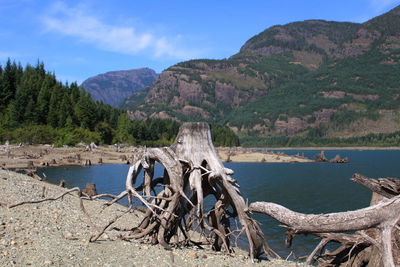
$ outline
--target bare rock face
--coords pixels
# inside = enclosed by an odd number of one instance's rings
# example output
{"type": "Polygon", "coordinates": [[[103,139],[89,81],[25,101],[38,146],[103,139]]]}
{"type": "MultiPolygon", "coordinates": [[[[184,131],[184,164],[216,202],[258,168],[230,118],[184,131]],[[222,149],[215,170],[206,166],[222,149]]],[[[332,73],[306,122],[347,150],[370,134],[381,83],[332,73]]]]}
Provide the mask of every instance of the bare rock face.
{"type": "Polygon", "coordinates": [[[299,118],[293,117],[287,119],[287,121],[283,120],[276,120],[275,124],[275,128],[277,133],[280,134],[294,135],[301,131],[306,129],[308,126],[307,122],[299,118]]]}
{"type": "Polygon", "coordinates": [[[119,106],[123,101],[123,100],[131,95],[135,92],[140,91],[144,89],[155,81],[157,74],[153,69],[146,68],[116,71],[109,72],[92,77],[89,78],[82,83],[81,86],[87,92],[91,94],[94,100],[102,101],[104,103],[109,104],[115,107],[119,106]]]}

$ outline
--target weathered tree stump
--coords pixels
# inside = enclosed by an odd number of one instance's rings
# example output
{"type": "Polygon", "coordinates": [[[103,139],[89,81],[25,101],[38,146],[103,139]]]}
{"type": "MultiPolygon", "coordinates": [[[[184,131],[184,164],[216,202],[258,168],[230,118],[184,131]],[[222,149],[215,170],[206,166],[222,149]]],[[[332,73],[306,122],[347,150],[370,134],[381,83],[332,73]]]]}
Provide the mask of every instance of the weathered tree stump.
{"type": "Polygon", "coordinates": [[[315,155],[315,160],[318,162],[327,162],[328,160],[325,155],[324,152],[325,151],[321,151],[320,153],[315,155]]]}
{"type": "Polygon", "coordinates": [[[33,161],[28,161],[27,164],[27,168],[34,168],[34,164],[33,161]]]}
{"type": "Polygon", "coordinates": [[[97,195],[96,186],[94,183],[87,183],[86,186],[86,188],[82,190],[82,194],[83,193],[90,197],[97,195]]]}
{"type": "Polygon", "coordinates": [[[274,251],[270,249],[258,224],[250,216],[246,202],[240,194],[239,187],[235,180],[231,178],[233,171],[224,167],[219,158],[213,145],[208,124],[204,123],[185,123],[181,127],[175,142],[171,147],[145,149],[137,155],[137,159],[130,168],[126,180],[126,190],[113,200],[112,203],[127,195],[131,204],[133,198],[137,198],[147,209],[144,219],[127,238],[146,238],[154,244],[160,244],[168,249],[173,245],[197,243],[191,240],[189,232],[193,227],[197,227],[213,236],[212,241],[208,240],[213,249],[232,252],[231,237],[238,232],[246,234],[249,245],[249,252],[251,259],[258,258],[263,255],[269,258],[275,258],[279,257],[274,251]],[[156,161],[165,167],[163,177],[154,178],[154,168],[156,161]],[[239,219],[241,229],[231,229],[230,222],[234,217],[239,219]],[[213,207],[205,207],[204,199],[209,196],[214,199],[213,207]],[[139,173],[144,168],[142,184],[134,189],[139,173]],[[179,233],[185,238],[179,241],[179,233]],[[175,242],[170,241],[175,237],[175,242]]]}
{"type": "Polygon", "coordinates": [[[347,157],[343,158],[342,159],[338,153],[335,157],[328,161],[331,163],[348,163],[349,161],[347,157]]]}
{"type": "Polygon", "coordinates": [[[90,159],[86,159],[84,164],[82,165],[85,166],[91,166],[92,164],[90,159]]]}

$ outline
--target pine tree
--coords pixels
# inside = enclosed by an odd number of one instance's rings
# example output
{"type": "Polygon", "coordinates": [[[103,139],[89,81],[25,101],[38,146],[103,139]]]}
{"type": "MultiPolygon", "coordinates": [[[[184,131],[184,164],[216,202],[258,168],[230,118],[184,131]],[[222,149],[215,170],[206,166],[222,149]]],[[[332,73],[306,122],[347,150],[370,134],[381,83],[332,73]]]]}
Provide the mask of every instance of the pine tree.
{"type": "Polygon", "coordinates": [[[103,122],[98,123],[95,128],[95,132],[99,133],[100,137],[101,135],[102,142],[106,144],[110,144],[112,143],[113,135],[113,131],[109,124],[103,121],[103,122]]]}
{"type": "Polygon", "coordinates": [[[57,84],[57,85],[53,87],[51,94],[49,105],[49,110],[47,116],[47,123],[53,127],[58,127],[59,123],[58,121],[60,116],[59,117],[60,109],[60,104],[62,96],[62,89],[61,84],[57,84]]]}
{"type": "Polygon", "coordinates": [[[79,100],[76,104],[74,110],[77,118],[81,127],[86,129],[90,129],[93,130],[96,120],[95,105],[90,96],[90,95],[81,90],[79,100]]]}
{"type": "Polygon", "coordinates": [[[134,143],[134,139],[132,133],[132,123],[128,117],[127,114],[123,113],[118,118],[116,133],[115,137],[115,141],[119,143],[127,143],[132,144],[134,143]]]}
{"type": "Polygon", "coordinates": [[[2,83],[0,87],[0,109],[3,110],[11,101],[14,98],[16,90],[16,85],[18,72],[16,63],[14,61],[12,64],[10,59],[8,59],[5,67],[2,74],[2,83]]]}
{"type": "Polygon", "coordinates": [[[52,88],[56,85],[56,81],[52,75],[46,75],[41,85],[41,87],[40,91],[38,95],[36,108],[37,110],[37,122],[40,124],[46,124],[48,115],[51,93],[52,88]]]}

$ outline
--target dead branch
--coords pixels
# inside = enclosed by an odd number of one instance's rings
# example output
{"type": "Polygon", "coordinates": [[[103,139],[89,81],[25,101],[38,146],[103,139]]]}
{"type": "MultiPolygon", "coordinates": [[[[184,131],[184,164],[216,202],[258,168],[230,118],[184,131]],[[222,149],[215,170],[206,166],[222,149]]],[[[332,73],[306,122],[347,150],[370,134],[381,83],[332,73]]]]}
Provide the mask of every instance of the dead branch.
{"type": "Polygon", "coordinates": [[[316,233],[337,232],[356,231],[376,227],[384,223],[389,220],[399,220],[400,202],[400,195],[397,197],[383,201],[373,206],[354,211],[343,212],[324,214],[305,214],[292,211],[278,204],[265,202],[254,202],[249,206],[250,211],[266,214],[284,224],[297,233],[316,233]]]}
{"type": "MultiPolygon", "coordinates": [[[[299,234],[315,234],[323,238],[311,254],[307,257],[307,263],[311,263],[319,251],[329,242],[334,241],[343,245],[334,252],[330,254],[325,254],[320,257],[329,257],[331,260],[323,262],[327,267],[345,261],[353,266],[358,266],[360,259],[356,257],[367,247],[374,246],[379,250],[376,252],[381,254],[381,260],[384,267],[394,267],[396,261],[394,255],[399,255],[399,249],[394,232],[399,233],[396,226],[400,219],[400,195],[396,194],[399,181],[394,178],[384,179],[369,179],[362,175],[354,174],[352,180],[366,186],[372,190],[386,196],[391,197],[390,199],[385,198],[371,206],[363,209],[352,211],[324,214],[305,214],[292,211],[278,204],[265,202],[255,202],[250,205],[249,210],[255,212],[266,214],[282,223],[288,228],[290,233],[299,234]],[[340,232],[348,232],[350,231],[358,231],[354,234],[340,234],[340,232]],[[366,231],[373,233],[378,232],[374,236],[367,235],[366,231]],[[396,247],[391,246],[394,243],[396,247]]],[[[374,255],[364,255],[364,261],[369,261],[373,262],[374,255]]]]}
{"type": "Polygon", "coordinates": [[[113,224],[119,219],[123,216],[128,213],[133,209],[129,208],[128,207],[127,211],[123,212],[123,213],[116,216],[110,221],[101,229],[100,230],[97,234],[98,235],[92,236],[89,238],[89,242],[93,242],[97,241],[104,232],[113,224]]]}
{"type": "Polygon", "coordinates": [[[362,185],[368,188],[372,191],[377,193],[387,198],[391,198],[395,196],[400,194],[400,180],[396,178],[388,178],[372,179],[367,177],[360,174],[354,174],[351,179],[352,181],[362,185]]]}
{"type": "Polygon", "coordinates": [[[71,189],[70,189],[55,197],[51,197],[38,200],[24,201],[10,205],[9,208],[13,208],[21,205],[28,204],[35,204],[47,201],[52,201],[57,200],[68,194],[76,191],[80,193],[81,192],[80,188],[76,187],[75,187],[71,189]]]}

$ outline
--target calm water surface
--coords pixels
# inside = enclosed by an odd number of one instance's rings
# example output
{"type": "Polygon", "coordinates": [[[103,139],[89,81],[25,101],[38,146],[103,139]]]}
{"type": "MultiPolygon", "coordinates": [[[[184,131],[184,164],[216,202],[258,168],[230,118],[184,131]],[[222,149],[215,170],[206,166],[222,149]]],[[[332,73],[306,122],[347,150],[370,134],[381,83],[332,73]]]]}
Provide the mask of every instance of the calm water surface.
{"type": "MultiPolygon", "coordinates": [[[[353,151],[345,150],[339,151],[331,150],[324,153],[328,158],[332,158],[337,154],[350,159],[350,163],[346,164],[314,163],[225,163],[225,166],[235,171],[234,178],[238,180],[243,195],[249,202],[260,201],[274,202],[296,211],[306,213],[322,213],[352,210],[365,207],[369,205],[371,194],[369,190],[349,180],[354,173],[360,173],[372,178],[387,177],[400,177],[400,151],[353,151]]],[[[65,179],[68,187],[78,186],[84,188],[87,183],[95,183],[98,193],[118,193],[124,190],[125,179],[129,165],[100,165],[99,166],[81,167],[77,166],[69,167],[51,167],[38,171],[45,173],[49,182],[58,184],[60,179],[65,179]]],[[[261,226],[272,248],[276,250],[281,256],[286,257],[292,250],[297,257],[309,253],[319,241],[312,236],[305,237],[299,236],[294,238],[292,248],[288,249],[284,248],[285,230],[278,226],[278,222],[264,215],[255,214],[255,218],[262,224],[261,226]]],[[[311,158],[320,151],[300,150],[285,150],[284,153],[289,154],[303,153],[307,157],[311,158]]],[[[158,166],[155,176],[162,176],[162,170],[158,166]]]]}

